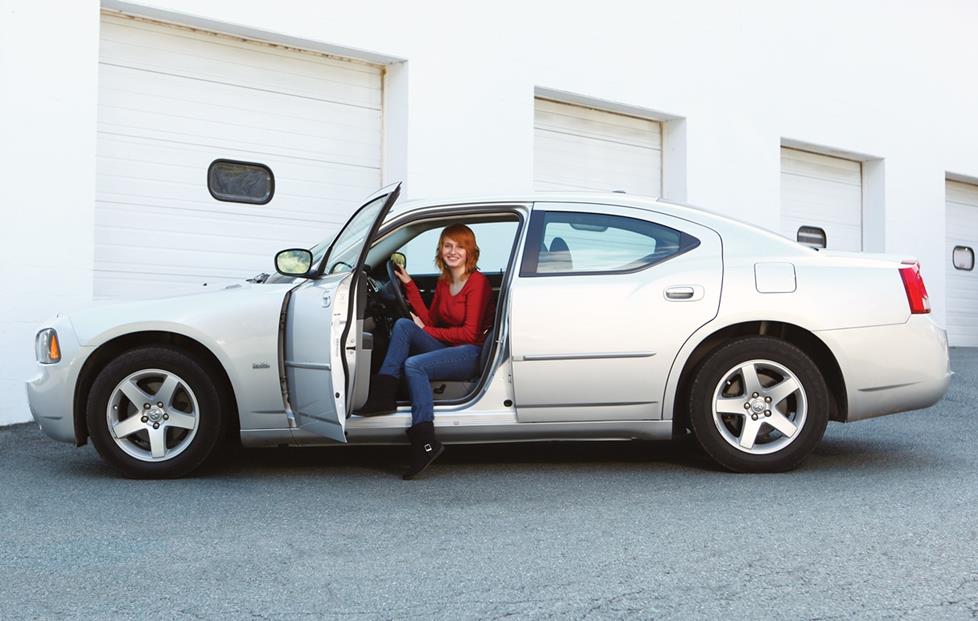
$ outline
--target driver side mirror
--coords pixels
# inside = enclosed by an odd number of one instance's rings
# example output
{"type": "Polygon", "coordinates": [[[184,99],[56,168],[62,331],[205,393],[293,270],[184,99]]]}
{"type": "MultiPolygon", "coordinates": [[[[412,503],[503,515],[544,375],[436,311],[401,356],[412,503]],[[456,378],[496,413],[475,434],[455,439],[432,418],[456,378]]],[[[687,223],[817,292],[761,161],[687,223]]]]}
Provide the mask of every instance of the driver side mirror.
{"type": "Polygon", "coordinates": [[[275,257],[275,263],[276,271],[283,275],[293,277],[307,277],[313,262],[313,255],[308,249],[286,249],[277,253],[275,257]]]}

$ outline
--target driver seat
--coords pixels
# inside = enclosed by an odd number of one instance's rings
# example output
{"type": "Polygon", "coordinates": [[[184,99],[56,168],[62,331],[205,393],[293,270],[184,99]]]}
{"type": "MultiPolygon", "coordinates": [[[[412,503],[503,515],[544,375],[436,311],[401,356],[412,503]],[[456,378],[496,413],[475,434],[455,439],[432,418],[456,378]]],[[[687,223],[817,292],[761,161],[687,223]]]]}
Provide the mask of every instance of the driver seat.
{"type": "Polygon", "coordinates": [[[495,346],[497,321],[487,330],[482,347],[477,373],[474,377],[468,380],[434,380],[430,382],[435,400],[454,400],[463,398],[475,388],[486,369],[491,354],[495,346]]]}

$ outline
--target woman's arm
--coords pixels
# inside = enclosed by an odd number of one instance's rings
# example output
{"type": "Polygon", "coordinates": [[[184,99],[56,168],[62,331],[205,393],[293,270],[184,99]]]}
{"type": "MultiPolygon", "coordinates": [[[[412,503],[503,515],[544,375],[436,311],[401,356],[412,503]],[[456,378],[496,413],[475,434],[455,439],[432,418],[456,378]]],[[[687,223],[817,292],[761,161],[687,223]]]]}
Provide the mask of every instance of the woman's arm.
{"type": "MultiPolygon", "coordinates": [[[[405,283],[405,289],[409,303],[413,311],[421,320],[426,326],[430,321],[430,316],[428,307],[424,303],[419,290],[413,279],[405,283]]],[[[432,305],[434,307],[434,299],[432,305]]],[[[437,287],[436,294],[437,296],[437,287]]]]}
{"type": "Polygon", "coordinates": [[[480,341],[482,324],[485,311],[491,295],[491,290],[488,279],[479,272],[475,272],[469,277],[477,279],[470,283],[465,302],[464,320],[461,326],[446,327],[442,328],[426,325],[424,331],[435,338],[443,342],[454,345],[469,344],[476,344],[480,341]]]}

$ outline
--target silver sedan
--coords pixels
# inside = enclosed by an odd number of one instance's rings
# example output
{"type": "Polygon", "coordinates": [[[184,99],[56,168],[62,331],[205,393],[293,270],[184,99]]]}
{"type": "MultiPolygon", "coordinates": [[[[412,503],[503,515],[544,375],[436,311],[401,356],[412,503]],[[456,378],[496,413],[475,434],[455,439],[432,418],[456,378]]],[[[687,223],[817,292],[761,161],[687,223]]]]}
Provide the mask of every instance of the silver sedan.
{"type": "Polygon", "coordinates": [[[391,325],[406,309],[391,260],[406,261],[424,296],[433,293],[436,276],[432,260],[438,232],[449,223],[463,222],[475,231],[481,250],[480,267],[494,287],[496,318],[484,344],[479,374],[465,381],[432,381],[437,433],[446,443],[576,439],[662,439],[692,433],[706,452],[726,469],[748,472],[784,471],[798,466],[818,443],[829,421],[848,422],[930,406],[943,397],[950,379],[946,334],[932,320],[925,286],[913,257],[820,252],[759,228],[717,214],[663,201],[615,194],[562,194],[409,202],[395,206],[399,185],[371,196],[335,237],[311,249],[287,249],[276,256],[277,273],[204,294],[103,305],[61,316],[37,332],[37,375],[27,382],[31,410],[40,427],[52,438],[82,445],[90,438],[102,457],[129,477],[182,477],[202,464],[226,436],[237,436],[245,446],[404,443],[411,416],[406,401],[390,416],[364,418],[350,414],[365,401],[370,380],[383,358],[391,325]]]}

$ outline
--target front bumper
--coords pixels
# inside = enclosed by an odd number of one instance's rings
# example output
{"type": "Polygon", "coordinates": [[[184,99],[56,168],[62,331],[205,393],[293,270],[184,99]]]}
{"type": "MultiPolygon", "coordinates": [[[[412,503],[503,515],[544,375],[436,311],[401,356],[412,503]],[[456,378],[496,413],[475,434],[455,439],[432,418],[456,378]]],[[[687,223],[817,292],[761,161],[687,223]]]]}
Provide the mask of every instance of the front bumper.
{"type": "Polygon", "coordinates": [[[55,440],[75,443],[74,406],[74,388],[85,356],[79,345],[70,323],[65,319],[60,319],[45,327],[52,327],[57,331],[62,356],[60,362],[53,364],[37,364],[37,374],[26,382],[26,390],[31,413],[43,432],[55,440]]]}
{"type": "Polygon", "coordinates": [[[946,331],[938,327],[928,315],[914,315],[904,324],[816,332],[835,354],[845,380],[848,403],[847,422],[894,413],[927,408],[941,400],[947,391],[951,377],[946,331]]]}

